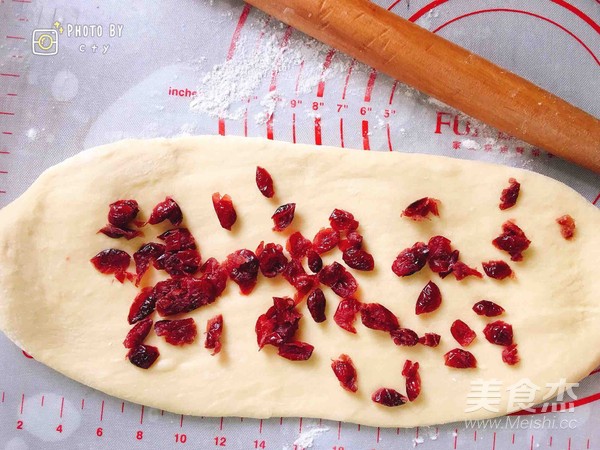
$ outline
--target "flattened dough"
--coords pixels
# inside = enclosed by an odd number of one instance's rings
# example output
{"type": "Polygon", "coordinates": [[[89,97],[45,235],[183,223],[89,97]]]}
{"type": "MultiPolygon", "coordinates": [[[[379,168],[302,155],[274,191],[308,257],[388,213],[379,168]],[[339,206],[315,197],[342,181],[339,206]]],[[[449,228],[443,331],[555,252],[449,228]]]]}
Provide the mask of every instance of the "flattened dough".
{"type": "MultiPolygon", "coordinates": [[[[520,169],[425,155],[365,152],[231,137],[196,137],[168,140],[124,141],[88,150],[46,171],[21,198],[0,211],[0,329],[38,360],[80,382],[120,398],[177,413],[211,416],[303,416],[346,421],[377,426],[416,426],[499,415],[482,409],[468,414],[464,413],[471,380],[501,379],[505,388],[526,378],[543,388],[537,395],[538,402],[547,394],[546,383],[580,380],[600,363],[600,278],[597,273],[600,256],[600,212],[573,190],[554,180],[520,169]],[[186,225],[196,237],[203,259],[213,256],[221,260],[238,248],[254,249],[261,240],[283,243],[295,229],[310,237],[327,224],[329,214],[335,207],[350,210],[360,222],[367,249],[375,256],[376,270],[370,273],[353,272],[360,284],[359,300],[380,303],[392,310],[403,325],[420,333],[437,332],[443,336],[439,348],[395,346],[388,334],[365,328],[358,319],[356,336],[337,327],[331,318],[340,298],[326,287],[328,321],[314,324],[302,302],[299,338],[316,346],[313,356],[308,362],[292,362],[277,356],[272,346],[258,351],[254,329],[256,320],[272,303],[272,296],[293,295],[294,291],[285,281],[260,278],[254,293],[244,298],[232,281],[217,302],[190,313],[203,333],[208,318],[222,312],[225,325],[222,354],[213,357],[203,346],[203,334],[192,346],[172,347],[152,333],[146,343],[159,347],[162,356],[150,370],[136,369],[124,357],[123,339],[130,327],[125,319],[137,290],[131,283],[121,284],[95,270],[88,260],[101,250],[114,247],[133,253],[144,240],[115,240],[95,233],[105,223],[109,203],[121,198],[136,198],[146,219],[154,205],[170,194],[182,207],[186,225]],[[508,280],[439,278],[427,268],[401,280],[389,268],[400,250],[438,234],[448,237],[471,267],[494,258],[509,261],[518,277],[508,280]],[[486,342],[481,329],[491,320],[474,315],[470,307],[481,299],[496,301],[507,310],[503,319],[512,324],[522,361],[512,368],[501,361],[501,347],[486,342]],[[414,403],[395,408],[385,408],[370,401],[371,392],[384,385],[405,392],[401,368],[406,358],[421,363],[422,394],[414,403]],[[442,354],[458,346],[449,333],[450,323],[461,318],[479,335],[469,348],[480,364],[472,371],[445,367],[442,354]],[[490,243],[506,220],[513,218],[533,242],[522,262],[513,263],[490,243]],[[358,391],[355,395],[341,389],[329,365],[341,352],[352,356],[358,371],[358,391]],[[410,202],[425,196],[441,199],[440,218],[417,223],[399,216],[410,202]],[[220,228],[210,199],[213,192],[231,195],[239,216],[232,233],[220,228]],[[436,281],[444,296],[440,310],[425,316],[414,316],[415,300],[429,279],[436,281]],[[296,219],[285,233],[273,233],[271,216],[277,205],[296,201],[296,219]],[[254,181],[256,165],[267,168],[275,180],[277,195],[272,201],[261,196],[254,181]],[[511,176],[523,186],[516,207],[500,212],[499,196],[511,176]],[[577,221],[576,239],[564,241],[554,219],[568,213],[577,221]]],[[[167,224],[144,228],[147,242],[168,228],[167,224]]],[[[326,254],[325,262],[342,259],[338,250],[326,254]]],[[[507,413],[507,394],[504,390],[499,413],[507,413]]],[[[155,273],[144,280],[154,284],[160,277],[155,273]]]]}

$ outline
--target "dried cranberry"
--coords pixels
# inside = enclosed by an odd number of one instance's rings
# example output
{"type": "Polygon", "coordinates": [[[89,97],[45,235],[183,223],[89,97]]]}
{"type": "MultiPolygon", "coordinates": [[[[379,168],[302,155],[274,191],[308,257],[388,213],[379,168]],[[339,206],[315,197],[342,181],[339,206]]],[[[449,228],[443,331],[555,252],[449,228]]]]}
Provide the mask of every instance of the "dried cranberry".
{"type": "Polygon", "coordinates": [[[157,348],[153,346],[145,345],[139,345],[134,348],[129,350],[127,357],[132,364],[138,367],[143,369],[147,369],[153,365],[153,364],[159,356],[159,352],[157,348]]]}
{"type": "Polygon", "coordinates": [[[494,261],[483,262],[482,265],[484,271],[488,277],[496,279],[501,280],[513,275],[513,272],[509,265],[505,262],[500,260],[492,260],[494,261]]]}
{"type": "Polygon", "coordinates": [[[411,275],[421,270],[425,265],[427,261],[429,253],[429,248],[424,242],[417,242],[411,247],[401,251],[392,265],[392,270],[397,276],[402,277],[411,275]]]}
{"type": "Polygon", "coordinates": [[[134,220],[139,212],[139,207],[137,201],[133,200],[119,200],[109,205],[108,222],[118,228],[125,228],[128,224],[134,220]]]}
{"type": "Polygon", "coordinates": [[[501,195],[499,208],[502,210],[505,210],[514,206],[518,198],[520,190],[520,184],[515,178],[509,178],[509,186],[502,191],[501,195]]]}
{"type": "Polygon", "coordinates": [[[214,193],[212,196],[213,207],[214,207],[217,217],[222,228],[230,230],[237,220],[237,216],[231,197],[227,194],[221,197],[220,193],[214,193]]]}
{"type": "Polygon", "coordinates": [[[123,343],[124,347],[128,349],[134,348],[142,344],[144,340],[147,336],[151,330],[153,321],[149,317],[137,323],[128,333],[123,343]]]}
{"type": "Polygon", "coordinates": [[[193,318],[185,318],[187,319],[169,320],[162,320],[155,323],[154,328],[157,336],[164,336],[167,343],[180,346],[193,343],[197,334],[196,325],[193,318]]]}
{"type": "Polygon", "coordinates": [[[128,317],[128,321],[130,324],[134,324],[147,317],[155,311],[156,300],[152,294],[154,289],[150,287],[146,287],[141,290],[134,300],[130,308],[128,317]]]}
{"type": "Polygon", "coordinates": [[[412,402],[419,396],[421,389],[421,380],[420,376],[418,372],[419,368],[419,363],[406,360],[406,361],[403,367],[402,374],[406,379],[406,389],[408,400],[412,402]]]}
{"type": "Polygon", "coordinates": [[[152,243],[143,244],[133,255],[136,268],[136,285],[138,285],[149,266],[151,262],[155,261],[164,254],[165,250],[164,244],[152,243]]]}
{"type": "Polygon", "coordinates": [[[503,230],[502,234],[492,241],[494,246],[509,253],[512,261],[520,261],[523,259],[522,252],[528,248],[531,242],[526,236],[522,229],[518,227],[513,221],[508,221],[503,224],[502,229],[503,230]]]}
{"type": "Polygon", "coordinates": [[[305,256],[312,245],[311,241],[307,239],[299,232],[295,232],[289,236],[286,245],[286,249],[290,254],[292,258],[299,259],[305,256]]]}
{"type": "Polygon", "coordinates": [[[216,298],[215,291],[215,286],[206,278],[199,279],[192,277],[185,277],[183,278],[169,279],[157,283],[152,292],[152,296],[156,299],[156,310],[162,316],[169,316],[192,311],[200,307],[214,302],[216,298]]]}
{"type": "Polygon", "coordinates": [[[340,238],[339,232],[331,228],[322,228],[315,236],[312,243],[313,244],[313,248],[318,254],[322,254],[327,252],[334,248],[338,245],[340,238]]]}
{"type": "Polygon", "coordinates": [[[98,233],[101,233],[111,238],[117,239],[118,238],[124,237],[128,240],[134,239],[139,236],[143,236],[142,232],[138,230],[132,230],[128,228],[122,228],[115,226],[111,224],[108,224],[98,231],[98,233]]]}
{"type": "Polygon", "coordinates": [[[413,220],[422,220],[427,217],[430,213],[435,216],[439,216],[438,205],[440,201],[434,198],[424,197],[412,203],[403,211],[402,216],[410,218],[413,220]]]}
{"type": "Polygon", "coordinates": [[[107,249],[100,252],[90,260],[91,262],[98,271],[104,274],[114,274],[116,279],[122,283],[124,282],[125,278],[130,278],[130,275],[126,271],[130,263],[131,258],[129,254],[124,251],[117,249],[107,249]]]}
{"type": "Polygon", "coordinates": [[[517,349],[517,344],[511,344],[503,349],[502,354],[502,361],[509,365],[513,365],[517,364],[520,360],[517,349]]]}
{"type": "Polygon", "coordinates": [[[490,343],[503,346],[510,346],[513,342],[513,333],[512,326],[504,321],[499,320],[494,322],[487,324],[483,331],[486,338],[490,343]]]}
{"type": "Polygon", "coordinates": [[[288,227],[294,219],[295,209],[296,203],[289,203],[278,207],[272,217],[274,224],[273,231],[281,231],[288,227]]]}
{"type": "Polygon", "coordinates": [[[354,326],[354,323],[356,319],[356,316],[361,309],[360,304],[358,301],[352,298],[348,298],[341,300],[334,314],[334,320],[337,325],[346,330],[352,333],[356,334],[356,330],[354,326]]]}
{"type": "Polygon", "coordinates": [[[268,198],[272,198],[275,194],[272,177],[267,170],[257,165],[256,174],[256,183],[259,190],[264,196],[268,198]]]}
{"type": "Polygon", "coordinates": [[[372,394],[371,398],[373,402],[389,407],[393,407],[400,406],[409,401],[406,397],[395,390],[390,388],[380,388],[372,394]]]}
{"type": "Polygon", "coordinates": [[[297,341],[286,343],[281,344],[278,348],[278,355],[283,357],[289,360],[296,361],[303,361],[307,360],[311,357],[314,347],[310,344],[303,342],[297,341]]]}
{"type": "Polygon", "coordinates": [[[282,273],[284,278],[293,286],[295,287],[299,295],[303,296],[307,294],[318,284],[316,276],[312,275],[307,275],[300,261],[293,259],[290,260],[282,273]]]}
{"type": "Polygon", "coordinates": [[[207,325],[206,331],[205,348],[213,350],[212,354],[213,356],[219,353],[221,349],[221,344],[220,339],[223,329],[223,318],[220,313],[219,315],[215,316],[208,320],[207,325]]]}
{"type": "Polygon", "coordinates": [[[186,228],[176,228],[167,231],[158,236],[159,239],[165,242],[165,251],[170,252],[175,252],[185,250],[192,250],[197,248],[195,240],[190,231],[186,228]]]}
{"type": "Polygon", "coordinates": [[[360,311],[361,315],[361,320],[364,326],[371,329],[390,332],[399,328],[399,323],[397,317],[388,309],[382,305],[377,303],[368,303],[363,305],[360,311]]]}
{"type": "Polygon", "coordinates": [[[419,343],[426,346],[431,347],[436,347],[440,344],[441,337],[439,334],[433,333],[425,333],[423,336],[419,337],[419,343]]]}
{"type": "Polygon", "coordinates": [[[452,268],[452,272],[457,280],[462,280],[469,276],[474,276],[478,278],[482,278],[484,276],[476,269],[470,267],[461,261],[456,261],[452,268]]]}
{"type": "Polygon", "coordinates": [[[310,313],[315,322],[320,323],[326,320],[325,312],[326,304],[326,299],[321,289],[317,288],[310,293],[307,300],[307,306],[310,313]]]}
{"type": "Polygon", "coordinates": [[[159,257],[156,261],[157,266],[163,268],[170,275],[175,277],[193,275],[198,271],[201,263],[201,256],[197,250],[183,250],[178,252],[166,253],[159,257]]]}
{"type": "Polygon", "coordinates": [[[272,278],[283,272],[289,262],[287,258],[283,253],[283,248],[280,244],[268,243],[264,246],[262,241],[256,252],[256,255],[259,261],[259,267],[262,274],[268,278],[272,278]]]}
{"type": "Polygon", "coordinates": [[[425,313],[429,313],[434,311],[440,307],[442,299],[441,293],[437,285],[430,280],[420,293],[416,303],[415,312],[418,315],[425,313]]]}
{"type": "Polygon", "coordinates": [[[561,229],[561,234],[565,240],[570,240],[574,236],[575,228],[575,221],[571,216],[567,214],[560,217],[555,220],[560,225],[561,229]]]}
{"type": "Polygon", "coordinates": [[[259,316],[255,326],[255,330],[258,344],[261,349],[266,345],[270,345],[279,346],[284,343],[291,341],[298,328],[298,323],[302,315],[296,310],[294,301],[288,297],[273,297],[273,306],[269,308],[265,314],[259,316]]]}
{"type": "Polygon", "coordinates": [[[346,250],[343,254],[343,259],[346,264],[351,268],[358,270],[365,271],[372,271],[374,268],[374,261],[373,256],[364,250],[360,249],[354,249],[353,248],[346,250]]]}
{"type": "Polygon", "coordinates": [[[406,328],[399,328],[390,332],[391,336],[395,344],[401,346],[415,346],[419,342],[419,338],[417,334],[413,330],[406,328]]]}
{"type": "Polygon", "coordinates": [[[430,269],[434,272],[439,274],[443,278],[452,272],[452,268],[458,259],[459,253],[457,250],[452,250],[450,240],[442,236],[435,236],[430,239],[428,244],[429,252],[429,257],[428,261],[430,269]]]}
{"type": "Polygon", "coordinates": [[[321,258],[318,253],[311,249],[307,253],[307,258],[308,266],[311,271],[316,274],[317,273],[321,270],[323,266],[323,262],[321,258]]]}
{"type": "Polygon", "coordinates": [[[203,274],[201,279],[205,280],[211,284],[214,289],[214,296],[216,297],[220,296],[225,289],[228,277],[227,271],[216,259],[211,257],[204,264],[201,269],[203,274]]]}
{"type": "Polygon", "coordinates": [[[255,254],[251,251],[246,249],[242,249],[228,255],[225,266],[231,279],[239,286],[242,294],[247,295],[251,292],[256,284],[259,267],[259,261],[255,254]]]}
{"type": "Polygon", "coordinates": [[[329,287],[340,297],[344,298],[352,296],[358,288],[358,285],[355,279],[343,266],[336,262],[324,267],[318,274],[319,281],[323,284],[329,287]]]}
{"type": "Polygon", "coordinates": [[[359,226],[359,222],[355,220],[354,215],[344,210],[338,209],[334,209],[329,218],[329,221],[332,228],[337,231],[344,231],[348,232],[356,230],[359,226]]]}
{"type": "Polygon", "coordinates": [[[166,197],[164,201],[157,204],[154,208],[148,221],[148,223],[153,225],[158,224],[168,219],[174,226],[178,226],[182,223],[183,217],[182,212],[178,204],[170,197],[166,197]]]}
{"type": "Polygon", "coordinates": [[[471,344],[476,337],[476,333],[464,322],[460,320],[457,320],[452,323],[450,330],[452,335],[455,339],[461,346],[465,347],[471,344]]]}
{"type": "Polygon", "coordinates": [[[333,360],[331,366],[332,369],[341,386],[346,390],[351,392],[355,392],[358,390],[357,383],[357,372],[352,360],[347,354],[341,354],[337,360],[333,360]]]}
{"type": "Polygon", "coordinates": [[[361,234],[355,231],[354,231],[347,234],[345,239],[343,239],[338,242],[338,247],[343,253],[350,249],[358,249],[362,248],[363,238],[361,234]]]}
{"type": "Polygon", "coordinates": [[[473,308],[472,308],[475,313],[482,316],[490,317],[494,317],[503,314],[505,310],[500,306],[493,302],[486,300],[482,300],[474,304],[473,308]]]}
{"type": "Polygon", "coordinates": [[[450,367],[462,369],[465,368],[476,368],[477,364],[476,359],[473,354],[468,351],[463,350],[459,348],[456,348],[451,350],[444,355],[445,365],[450,367]]]}

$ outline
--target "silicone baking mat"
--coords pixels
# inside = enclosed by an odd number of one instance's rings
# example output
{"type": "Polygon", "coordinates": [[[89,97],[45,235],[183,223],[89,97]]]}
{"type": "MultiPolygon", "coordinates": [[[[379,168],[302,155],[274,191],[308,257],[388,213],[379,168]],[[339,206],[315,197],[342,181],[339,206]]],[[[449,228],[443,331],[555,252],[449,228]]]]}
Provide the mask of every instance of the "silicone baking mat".
{"type": "MultiPolygon", "coordinates": [[[[592,202],[600,204],[600,177],[483,125],[312,40],[237,0],[160,0],[146,1],[0,0],[0,205],[4,205],[24,191],[42,170],[88,147],[127,137],[174,136],[184,134],[228,134],[258,136],[287,141],[343,146],[373,151],[423,152],[490,161],[537,171],[567,183],[592,202]]],[[[600,374],[591,374],[575,391],[578,397],[567,412],[513,416],[493,422],[410,429],[379,429],[343,423],[300,418],[259,420],[232,418],[196,418],[180,416],[119,401],[70,380],[36,362],[0,334],[0,449],[133,448],[332,449],[395,449],[416,446],[428,449],[600,448],[600,374]]],[[[595,115],[600,117],[600,1],[594,0],[378,0],[382,6],[525,77],[595,115]]]]}

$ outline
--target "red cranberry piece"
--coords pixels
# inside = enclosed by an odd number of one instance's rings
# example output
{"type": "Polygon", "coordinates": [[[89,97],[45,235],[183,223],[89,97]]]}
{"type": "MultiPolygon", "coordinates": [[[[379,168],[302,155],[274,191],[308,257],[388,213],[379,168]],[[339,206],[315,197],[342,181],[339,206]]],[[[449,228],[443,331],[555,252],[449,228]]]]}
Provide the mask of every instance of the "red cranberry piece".
{"type": "Polygon", "coordinates": [[[323,284],[329,287],[339,296],[343,298],[351,296],[356,292],[358,285],[355,279],[343,266],[336,262],[333,263],[322,268],[318,275],[319,281],[323,284]]]}
{"type": "Polygon", "coordinates": [[[415,312],[418,315],[425,313],[429,313],[434,311],[440,307],[442,299],[440,290],[436,284],[430,281],[427,284],[420,293],[416,303],[415,312]]]}
{"type": "Polygon", "coordinates": [[[133,239],[139,236],[143,236],[142,232],[138,230],[132,230],[128,228],[122,228],[115,226],[111,224],[108,224],[98,231],[98,233],[101,233],[111,238],[117,239],[123,237],[127,240],[133,239]]]}
{"type": "Polygon", "coordinates": [[[168,219],[174,226],[178,226],[182,223],[183,217],[182,212],[178,204],[170,197],[166,197],[164,201],[157,204],[154,208],[148,221],[149,224],[155,225],[160,223],[168,219]]]}
{"type": "Polygon", "coordinates": [[[513,272],[509,265],[505,262],[500,260],[492,260],[494,261],[483,262],[482,265],[484,271],[488,277],[496,279],[501,280],[513,275],[513,272]]]}
{"type": "Polygon", "coordinates": [[[131,258],[129,254],[124,251],[117,249],[107,249],[100,252],[90,260],[91,262],[98,271],[104,274],[114,274],[116,279],[122,283],[124,282],[125,278],[129,278],[129,274],[126,271],[130,263],[131,258]]]}
{"type": "Polygon", "coordinates": [[[469,276],[474,276],[478,278],[482,278],[484,276],[476,269],[470,267],[461,261],[456,261],[452,268],[452,272],[457,280],[462,280],[469,276]]]}
{"type": "Polygon", "coordinates": [[[289,236],[286,245],[286,250],[290,253],[291,257],[295,259],[299,259],[307,255],[308,250],[310,249],[312,245],[311,241],[307,239],[299,232],[295,232],[289,236]]]}
{"type": "Polygon", "coordinates": [[[209,319],[207,323],[205,345],[204,343],[205,348],[213,350],[212,354],[213,356],[219,353],[221,349],[221,344],[220,339],[223,329],[223,318],[221,314],[216,316],[209,319]]]}
{"type": "Polygon", "coordinates": [[[518,227],[513,221],[508,221],[503,224],[502,229],[503,230],[502,234],[492,241],[494,246],[499,249],[509,253],[512,261],[520,261],[523,259],[522,252],[528,248],[531,242],[526,236],[522,229],[518,227]]]}
{"type": "Polygon", "coordinates": [[[331,228],[322,228],[315,236],[312,243],[313,244],[313,248],[318,254],[322,254],[327,252],[334,248],[338,245],[340,238],[339,232],[331,228]]]}
{"type": "Polygon", "coordinates": [[[303,342],[297,341],[286,343],[281,344],[278,348],[278,355],[283,357],[289,360],[296,361],[303,361],[307,360],[311,357],[314,347],[310,344],[303,342]]]}
{"type": "Polygon", "coordinates": [[[132,255],[135,263],[137,277],[136,278],[136,285],[139,285],[140,281],[147,270],[151,262],[155,261],[165,253],[165,246],[154,242],[150,243],[144,244],[132,255]]]}
{"type": "Polygon", "coordinates": [[[502,361],[509,365],[513,365],[517,364],[520,360],[517,349],[517,344],[512,344],[503,349],[502,354],[502,361]]]}
{"type": "Polygon", "coordinates": [[[373,256],[364,250],[360,249],[353,249],[351,248],[343,253],[343,259],[346,264],[351,268],[358,270],[365,271],[372,271],[374,268],[374,261],[373,256]]]}
{"type": "Polygon", "coordinates": [[[406,328],[399,328],[390,332],[391,336],[395,344],[401,346],[415,346],[419,342],[419,338],[417,334],[413,330],[406,328]]]}
{"type": "Polygon", "coordinates": [[[407,248],[400,252],[392,265],[392,270],[397,276],[402,277],[411,275],[421,270],[426,264],[429,253],[429,248],[424,242],[417,242],[412,247],[407,248]]]}
{"type": "Polygon", "coordinates": [[[355,392],[358,390],[357,383],[357,372],[352,360],[347,354],[341,354],[337,360],[332,360],[331,367],[341,386],[346,390],[351,392],[355,392]]]}
{"type": "Polygon", "coordinates": [[[169,316],[182,313],[190,312],[200,307],[214,302],[216,298],[214,285],[209,280],[204,278],[200,279],[188,277],[183,278],[169,279],[157,283],[153,290],[152,295],[156,300],[156,310],[162,316],[169,316]]]}
{"type": "Polygon", "coordinates": [[[152,294],[154,288],[146,287],[141,290],[134,300],[130,308],[128,317],[128,321],[130,324],[134,324],[144,319],[154,312],[156,303],[156,300],[152,294]]]}
{"type": "Polygon", "coordinates": [[[134,220],[139,212],[139,206],[136,200],[119,200],[109,205],[108,222],[118,228],[126,228],[128,224],[134,220]]]}
{"type": "Polygon", "coordinates": [[[321,270],[323,266],[323,262],[321,258],[318,253],[311,249],[307,253],[307,258],[308,266],[311,271],[316,274],[321,270]]]}
{"type": "Polygon", "coordinates": [[[434,272],[439,274],[443,278],[452,272],[452,268],[458,259],[459,253],[457,250],[452,250],[450,240],[442,236],[435,236],[430,239],[428,244],[429,252],[429,257],[428,261],[430,269],[434,272]]]}
{"type": "Polygon", "coordinates": [[[292,259],[287,265],[282,273],[284,278],[293,286],[295,287],[299,295],[303,296],[307,294],[317,285],[317,278],[313,275],[307,275],[300,261],[292,259]]]}
{"type": "Polygon", "coordinates": [[[341,300],[334,314],[334,320],[337,325],[346,330],[352,333],[356,334],[356,330],[354,326],[354,323],[356,319],[356,316],[361,309],[360,304],[358,301],[352,298],[348,298],[341,300]]]}
{"type": "Polygon", "coordinates": [[[123,344],[127,349],[131,349],[141,345],[151,330],[153,321],[149,318],[145,318],[147,319],[142,320],[136,324],[134,326],[127,334],[123,344]]]}
{"type": "Polygon", "coordinates": [[[502,210],[505,210],[514,206],[518,198],[520,190],[520,184],[515,178],[509,178],[509,186],[502,191],[501,195],[499,208],[502,210]]]}
{"type": "Polygon", "coordinates": [[[229,255],[225,263],[225,266],[231,279],[239,286],[242,294],[247,295],[251,292],[256,284],[259,267],[259,261],[255,254],[251,251],[246,249],[241,249],[229,255]]]}
{"type": "Polygon", "coordinates": [[[505,309],[493,302],[486,300],[482,300],[476,303],[475,303],[472,309],[477,314],[481,316],[492,317],[498,316],[504,313],[505,309]]]}
{"type": "Polygon", "coordinates": [[[157,237],[159,239],[165,242],[165,251],[170,252],[175,252],[185,250],[192,250],[197,248],[195,240],[190,231],[186,228],[177,228],[166,231],[157,237]]]}
{"type": "Polygon", "coordinates": [[[464,322],[460,320],[457,320],[452,323],[451,328],[451,334],[455,339],[461,346],[465,347],[471,344],[476,337],[476,333],[464,322]]]}
{"type": "Polygon", "coordinates": [[[307,306],[310,313],[314,321],[318,323],[324,322],[326,319],[325,313],[326,303],[326,299],[321,289],[317,288],[310,293],[307,300],[307,306]]]}
{"type": "Polygon", "coordinates": [[[438,346],[441,339],[441,335],[434,333],[425,333],[423,336],[419,337],[419,343],[426,346],[431,347],[436,347],[438,346]]]}
{"type": "Polygon", "coordinates": [[[201,256],[197,250],[183,250],[177,252],[164,254],[157,259],[157,265],[163,268],[170,275],[174,277],[186,276],[195,274],[199,269],[201,262],[201,256]]]}
{"type": "Polygon", "coordinates": [[[490,343],[503,346],[510,346],[513,342],[513,333],[512,326],[504,321],[499,320],[494,322],[487,324],[483,331],[486,338],[490,343]]]}
{"type": "Polygon", "coordinates": [[[232,227],[235,223],[237,219],[237,215],[235,210],[233,204],[231,197],[227,194],[221,197],[220,193],[214,193],[212,196],[212,200],[215,211],[221,227],[230,231],[232,227]]]}
{"type": "Polygon", "coordinates": [[[361,234],[355,231],[352,231],[346,235],[346,238],[339,241],[338,247],[342,252],[346,252],[350,249],[360,249],[362,246],[363,238],[361,234]]]}
{"type": "Polygon", "coordinates": [[[143,369],[147,369],[153,365],[156,360],[159,356],[159,352],[157,348],[153,346],[145,345],[138,345],[138,346],[129,350],[127,357],[132,364],[138,367],[143,369]]]}
{"type": "Polygon", "coordinates": [[[407,217],[411,219],[416,221],[425,219],[429,213],[435,216],[439,216],[438,206],[440,201],[434,198],[424,197],[412,203],[403,211],[402,216],[407,217]]]}
{"type": "Polygon", "coordinates": [[[273,297],[274,305],[269,308],[265,314],[259,316],[255,326],[255,331],[257,335],[257,341],[260,349],[267,345],[279,346],[284,343],[291,341],[298,328],[298,323],[302,315],[295,309],[295,303],[290,297],[273,297]]]}
{"type": "Polygon", "coordinates": [[[390,388],[380,388],[372,394],[371,398],[373,402],[380,404],[387,407],[393,407],[400,406],[409,401],[406,397],[395,390],[390,388]]]}
{"type": "Polygon", "coordinates": [[[359,226],[359,222],[355,220],[354,215],[344,210],[338,209],[334,209],[329,218],[330,224],[333,229],[337,231],[344,231],[348,232],[356,230],[359,226]]]}
{"type": "Polygon", "coordinates": [[[268,198],[272,198],[275,194],[274,188],[273,181],[271,176],[267,170],[257,165],[256,174],[256,183],[259,190],[264,196],[268,198]]]}
{"type": "Polygon", "coordinates": [[[296,203],[289,203],[278,207],[272,217],[274,224],[273,231],[282,231],[290,225],[294,218],[296,203]]]}
{"type": "Polygon", "coordinates": [[[575,228],[576,227],[574,219],[568,214],[560,217],[555,220],[560,225],[561,229],[561,234],[565,240],[570,240],[574,236],[575,228]]]}
{"type": "Polygon", "coordinates": [[[204,264],[201,269],[203,274],[201,279],[205,280],[211,284],[214,289],[214,293],[215,297],[219,297],[224,290],[226,286],[228,275],[227,271],[216,259],[211,257],[204,264]]]}
{"type": "Polygon", "coordinates": [[[403,367],[402,374],[406,379],[406,389],[408,400],[412,402],[419,396],[421,389],[421,380],[420,376],[418,372],[419,368],[419,363],[406,360],[406,361],[403,367]]]}
{"type": "Polygon", "coordinates": [[[154,328],[157,336],[164,336],[167,343],[180,346],[193,343],[197,334],[196,325],[193,318],[186,318],[188,319],[168,320],[162,320],[155,323],[154,328]]]}
{"type": "Polygon", "coordinates": [[[476,359],[473,354],[468,351],[463,350],[459,348],[456,348],[451,350],[444,355],[445,365],[450,367],[462,369],[467,368],[476,368],[477,364],[476,359]]]}
{"type": "Polygon", "coordinates": [[[283,247],[277,244],[269,243],[265,245],[261,241],[261,244],[257,250],[256,255],[259,261],[259,267],[262,274],[268,278],[272,278],[283,272],[288,263],[288,259],[283,253],[283,247]]]}
{"type": "Polygon", "coordinates": [[[371,329],[390,332],[399,328],[399,323],[397,317],[388,309],[382,305],[377,303],[368,303],[363,305],[360,311],[361,315],[361,320],[364,326],[371,329]]]}

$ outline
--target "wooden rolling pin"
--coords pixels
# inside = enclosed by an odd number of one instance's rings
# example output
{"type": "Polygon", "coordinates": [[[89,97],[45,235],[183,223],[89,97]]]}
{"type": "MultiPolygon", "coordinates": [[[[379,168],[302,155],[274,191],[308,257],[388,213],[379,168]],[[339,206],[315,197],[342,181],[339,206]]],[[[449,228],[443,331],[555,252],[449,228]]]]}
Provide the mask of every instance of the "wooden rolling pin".
{"type": "Polygon", "coordinates": [[[500,130],[596,172],[600,174],[600,120],[526,80],[366,0],[245,0],[250,4],[301,31],[341,51],[370,66],[500,130]]]}

